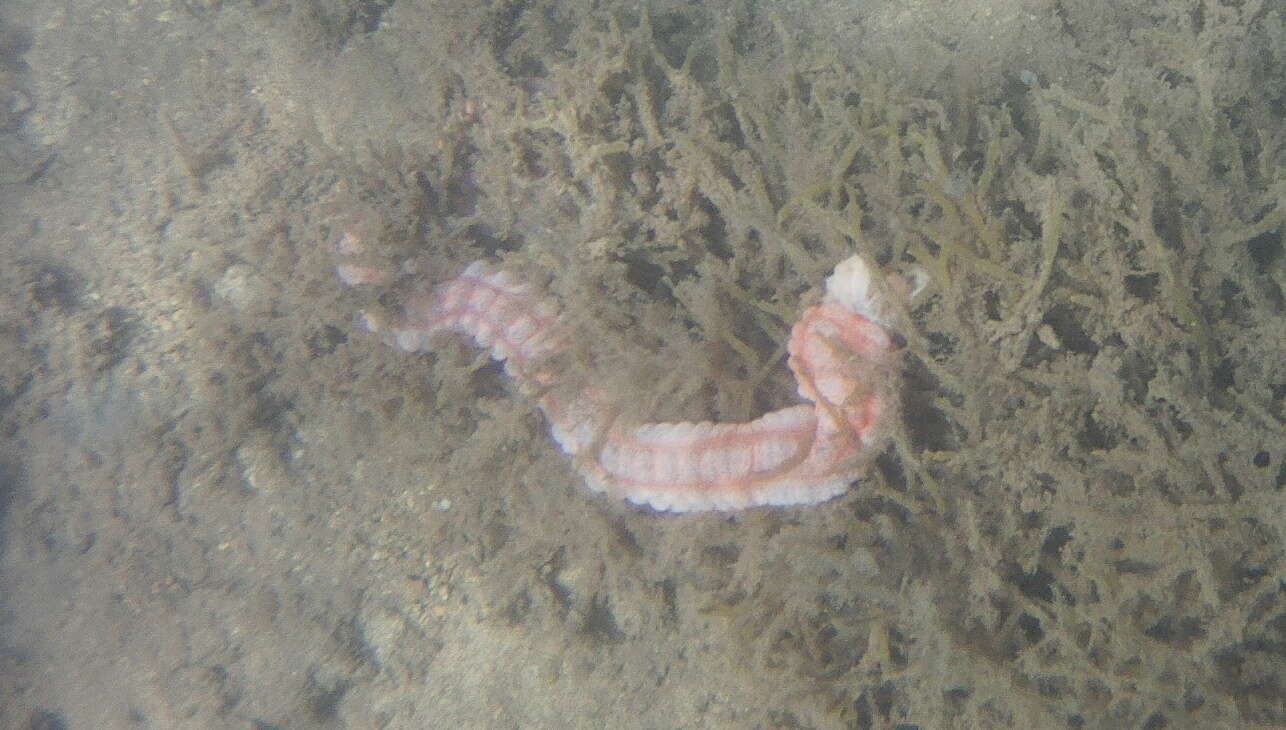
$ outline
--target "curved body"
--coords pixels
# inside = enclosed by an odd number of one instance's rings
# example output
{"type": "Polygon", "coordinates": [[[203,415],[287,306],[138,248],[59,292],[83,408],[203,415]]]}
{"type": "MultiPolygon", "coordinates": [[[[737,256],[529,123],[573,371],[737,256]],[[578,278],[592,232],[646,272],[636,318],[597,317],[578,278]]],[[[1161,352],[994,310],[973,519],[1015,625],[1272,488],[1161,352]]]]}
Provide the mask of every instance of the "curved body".
{"type": "Polygon", "coordinates": [[[399,348],[411,351],[427,348],[430,335],[449,330],[467,335],[499,361],[524,390],[535,397],[559,446],[570,455],[590,487],[660,511],[689,512],[817,503],[841,494],[860,473],[889,408],[886,381],[894,346],[882,318],[882,304],[872,292],[878,288],[867,265],[857,256],[841,262],[828,280],[822,302],[805,310],[791,332],[788,363],[805,403],[777,410],[745,423],[621,423],[616,417],[608,396],[592,387],[572,387],[559,381],[554,363],[572,335],[563,324],[556,303],[510,273],[481,261],[470,264],[458,278],[408,300],[403,320],[392,330],[399,348]]]}

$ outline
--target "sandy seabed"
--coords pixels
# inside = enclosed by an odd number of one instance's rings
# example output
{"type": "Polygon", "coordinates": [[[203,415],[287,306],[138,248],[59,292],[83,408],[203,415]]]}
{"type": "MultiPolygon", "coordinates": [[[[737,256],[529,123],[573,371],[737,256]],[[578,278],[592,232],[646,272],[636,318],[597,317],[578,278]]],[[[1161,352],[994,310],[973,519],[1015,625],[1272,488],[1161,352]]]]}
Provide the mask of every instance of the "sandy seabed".
{"type": "Polygon", "coordinates": [[[821,2],[635,3],[208,0],[11,1],[0,10],[0,429],[0,728],[1205,728],[1286,726],[1286,256],[1286,14],[1276,2],[821,2]],[[649,420],[744,419],[793,402],[782,338],[831,266],[858,249],[892,271],[920,267],[931,283],[906,316],[896,424],[869,474],[837,500],[809,508],[675,518],[592,496],[551,441],[533,404],[465,344],[448,340],[428,354],[402,355],[358,324],[387,318],[415,282],[445,280],[474,258],[497,258],[547,287],[587,334],[570,366],[649,420]],[[401,275],[368,297],[336,284],[334,245],[344,231],[361,236],[369,261],[401,275]]]}

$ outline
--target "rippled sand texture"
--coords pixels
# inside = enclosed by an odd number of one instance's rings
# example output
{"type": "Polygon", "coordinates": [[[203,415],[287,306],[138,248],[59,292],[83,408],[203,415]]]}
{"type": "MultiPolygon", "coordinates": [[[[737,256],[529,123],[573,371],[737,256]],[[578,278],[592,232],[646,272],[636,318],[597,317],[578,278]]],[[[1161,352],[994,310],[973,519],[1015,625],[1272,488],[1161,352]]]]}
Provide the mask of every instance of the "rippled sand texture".
{"type": "Polygon", "coordinates": [[[1283,10],[1269,1],[923,3],[919,1],[656,3],[208,0],[9,2],[0,11],[0,433],[0,727],[27,728],[642,728],[1245,727],[1286,725],[1284,538],[1286,107],[1283,10]],[[583,333],[562,362],[568,382],[598,382],[636,422],[746,421],[797,402],[784,348],[789,330],[833,265],[859,250],[885,271],[927,271],[894,362],[902,407],[865,480],[822,506],[669,517],[595,497],[549,438],[535,400],[463,341],[407,356],[367,331],[398,312],[419,281],[442,282],[478,258],[498,262],[548,293],[583,333]],[[346,231],[366,243],[355,265],[394,273],[364,295],[334,281],[335,246],[346,231]]]}

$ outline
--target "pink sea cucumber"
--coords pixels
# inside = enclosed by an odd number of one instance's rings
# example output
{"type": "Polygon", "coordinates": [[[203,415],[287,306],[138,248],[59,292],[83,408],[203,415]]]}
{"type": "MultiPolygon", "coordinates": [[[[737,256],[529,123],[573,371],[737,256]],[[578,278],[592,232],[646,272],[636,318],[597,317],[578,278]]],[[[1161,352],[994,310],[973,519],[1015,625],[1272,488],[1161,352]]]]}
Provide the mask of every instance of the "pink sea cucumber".
{"type": "MultiPolygon", "coordinates": [[[[432,335],[449,331],[467,335],[499,361],[524,391],[534,397],[549,423],[554,440],[573,460],[589,487],[659,511],[692,512],[819,503],[841,494],[862,472],[890,409],[888,381],[895,345],[887,324],[887,307],[871,269],[859,255],[843,260],[827,279],[822,302],[805,310],[791,332],[788,363],[805,403],[776,410],[746,423],[630,423],[618,418],[610,397],[595,386],[565,382],[557,363],[574,336],[554,301],[510,272],[481,260],[470,264],[457,278],[407,298],[402,318],[391,329],[397,345],[408,352],[428,349],[432,335]]],[[[374,283],[380,278],[343,263],[338,274],[348,285],[374,283]]]]}

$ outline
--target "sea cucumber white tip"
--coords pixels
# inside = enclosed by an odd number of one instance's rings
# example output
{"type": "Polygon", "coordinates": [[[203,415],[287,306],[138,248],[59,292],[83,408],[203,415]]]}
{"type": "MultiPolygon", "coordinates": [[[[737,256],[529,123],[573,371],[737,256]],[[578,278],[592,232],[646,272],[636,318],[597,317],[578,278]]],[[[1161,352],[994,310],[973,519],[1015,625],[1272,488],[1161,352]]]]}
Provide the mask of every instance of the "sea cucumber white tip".
{"type": "Polygon", "coordinates": [[[832,274],[827,278],[825,286],[827,296],[854,312],[863,315],[876,322],[885,323],[885,312],[878,295],[878,285],[870,268],[861,256],[854,255],[837,264],[832,274]]]}

